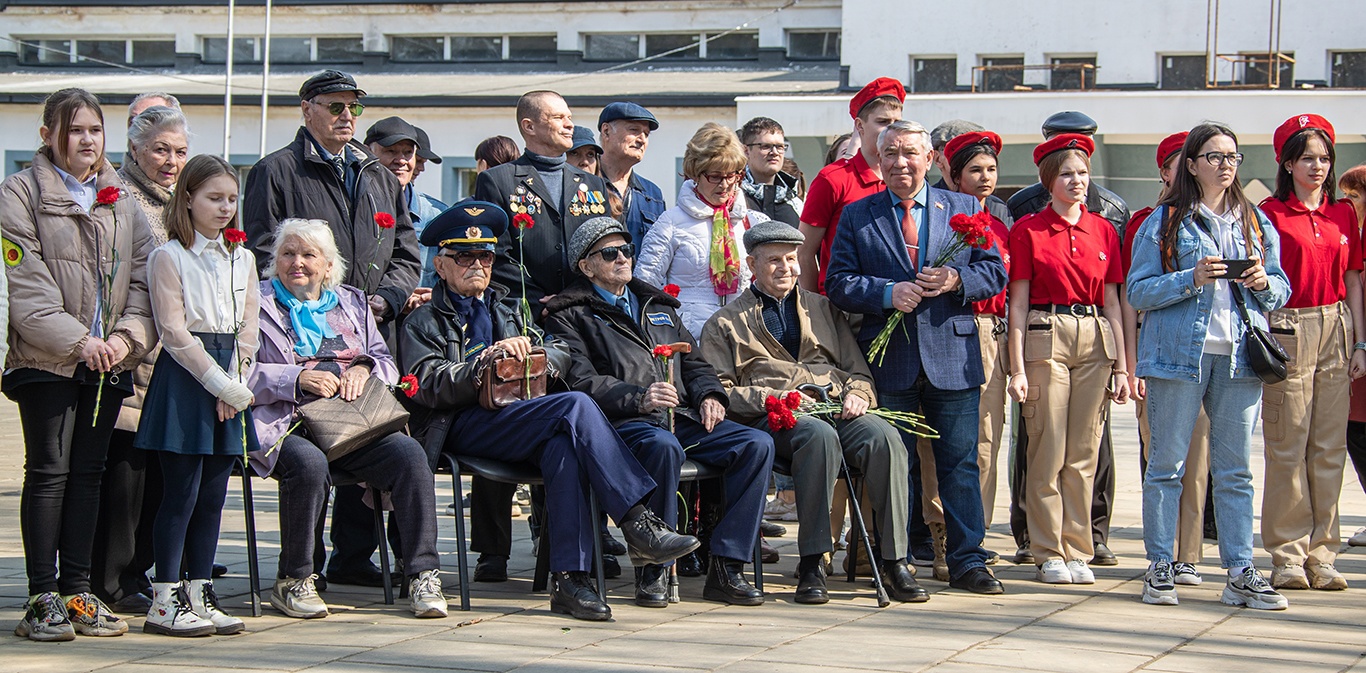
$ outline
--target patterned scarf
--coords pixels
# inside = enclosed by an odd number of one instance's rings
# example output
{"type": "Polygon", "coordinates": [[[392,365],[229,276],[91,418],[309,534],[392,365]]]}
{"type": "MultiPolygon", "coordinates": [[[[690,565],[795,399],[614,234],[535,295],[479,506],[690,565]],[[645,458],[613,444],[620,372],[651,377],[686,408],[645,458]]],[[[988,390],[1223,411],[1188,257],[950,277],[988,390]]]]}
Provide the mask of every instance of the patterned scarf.
{"type": "Polygon", "coordinates": [[[700,201],[713,208],[711,240],[709,259],[709,274],[716,296],[726,296],[734,293],[738,290],[740,277],[740,263],[737,256],[737,244],[730,225],[729,212],[734,202],[734,197],[721,206],[714,206],[694,190],[700,201]]]}

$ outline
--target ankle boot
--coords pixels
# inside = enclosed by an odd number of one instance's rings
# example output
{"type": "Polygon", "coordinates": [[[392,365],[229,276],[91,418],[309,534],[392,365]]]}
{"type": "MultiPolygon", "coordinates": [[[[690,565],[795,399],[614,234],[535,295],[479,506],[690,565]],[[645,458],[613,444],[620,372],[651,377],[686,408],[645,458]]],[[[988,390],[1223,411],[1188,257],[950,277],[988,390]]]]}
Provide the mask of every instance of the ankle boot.
{"type": "Polygon", "coordinates": [[[159,583],[153,583],[154,598],[143,628],[144,633],[158,634],[181,637],[193,637],[212,635],[216,630],[216,626],[210,621],[195,615],[181,583],[159,583]]]}
{"type": "Polygon", "coordinates": [[[189,580],[187,584],[187,591],[191,606],[196,616],[209,621],[215,626],[215,635],[228,635],[241,632],[245,626],[242,620],[227,614],[221,609],[211,580],[189,580]]]}

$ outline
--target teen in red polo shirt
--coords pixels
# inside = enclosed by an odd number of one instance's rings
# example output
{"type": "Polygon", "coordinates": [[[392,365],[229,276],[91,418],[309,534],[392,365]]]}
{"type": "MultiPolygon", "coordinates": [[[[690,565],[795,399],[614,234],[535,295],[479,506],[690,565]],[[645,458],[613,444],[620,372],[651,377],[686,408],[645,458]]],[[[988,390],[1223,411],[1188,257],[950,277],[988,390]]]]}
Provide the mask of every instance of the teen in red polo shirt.
{"type": "MultiPolygon", "coordinates": [[[[1352,385],[1351,410],[1349,417],[1347,441],[1348,453],[1357,472],[1359,485],[1366,489],[1366,378],[1355,379],[1352,385]]],[[[1366,164],[1362,164],[1345,171],[1339,178],[1338,185],[1347,201],[1351,202],[1355,209],[1359,228],[1366,216],[1366,164]]],[[[1366,527],[1362,527],[1348,540],[1348,544],[1355,547],[1366,546],[1366,527]]],[[[1363,284],[1366,285],[1366,274],[1363,274],[1363,284]]]]}
{"type": "Polygon", "coordinates": [[[1109,223],[1085,209],[1093,140],[1081,134],[1065,134],[1053,137],[1035,149],[1034,160],[1051,197],[1049,207],[1018,221],[1010,233],[1009,350],[1012,371],[1007,391],[1019,403],[1028,439],[1025,502],[1031,548],[1042,583],[1095,583],[1087,562],[1095,552],[1090,527],[1091,499],[1103,423],[1109,399],[1126,402],[1129,390],[1122,336],[1118,285],[1123,282],[1119,237],[1109,223]]]}
{"type": "Polygon", "coordinates": [[[1346,456],[1346,435],[1351,379],[1366,375],[1366,345],[1356,341],[1366,337],[1366,320],[1362,308],[1362,252],[1355,212],[1350,203],[1335,200],[1333,125],[1319,115],[1303,114],[1290,119],[1277,128],[1272,138],[1278,164],[1276,192],[1259,206],[1281,236],[1281,264],[1293,289],[1287,306],[1268,315],[1270,328],[1292,357],[1287,380],[1264,388],[1263,417],[1266,462],[1261,525],[1262,543],[1274,561],[1271,583],[1274,588],[1340,590],[1348,585],[1333,565],[1340,545],[1338,507],[1346,456]]]}
{"type": "Polygon", "coordinates": [[[801,286],[809,291],[824,292],[824,280],[832,242],[842,211],[847,204],[886,189],[882,179],[876,145],[878,135],[890,124],[901,119],[905,93],[902,83],[890,78],[878,78],[865,86],[851,101],[850,110],[860,142],[860,151],[852,158],[837,161],[823,168],[813,180],[808,190],[801,218],[800,229],[806,241],[799,252],[801,266],[805,270],[800,279],[801,286]]]}

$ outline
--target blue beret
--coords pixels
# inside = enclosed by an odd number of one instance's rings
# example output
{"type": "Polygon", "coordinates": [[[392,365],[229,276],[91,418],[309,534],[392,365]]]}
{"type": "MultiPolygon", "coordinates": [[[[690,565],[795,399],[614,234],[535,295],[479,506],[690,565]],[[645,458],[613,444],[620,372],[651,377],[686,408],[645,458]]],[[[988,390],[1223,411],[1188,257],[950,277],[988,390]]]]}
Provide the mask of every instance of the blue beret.
{"type": "Polygon", "coordinates": [[[499,205],[483,201],[465,200],[456,203],[432,219],[424,228],[420,237],[420,243],[424,246],[433,246],[459,250],[493,250],[498,237],[505,231],[508,225],[507,215],[499,205]]]}
{"type": "Polygon", "coordinates": [[[622,120],[643,121],[647,122],[651,131],[657,130],[659,126],[658,122],[652,113],[642,106],[629,102],[615,102],[606,106],[600,114],[597,127],[601,128],[602,124],[612,121],[622,120]]]}

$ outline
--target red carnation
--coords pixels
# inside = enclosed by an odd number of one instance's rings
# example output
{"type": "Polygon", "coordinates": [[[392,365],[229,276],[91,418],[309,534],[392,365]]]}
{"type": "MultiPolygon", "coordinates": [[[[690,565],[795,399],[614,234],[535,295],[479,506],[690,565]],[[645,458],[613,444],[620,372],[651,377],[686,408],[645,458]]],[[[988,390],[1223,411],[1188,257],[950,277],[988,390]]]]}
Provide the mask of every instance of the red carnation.
{"type": "Polygon", "coordinates": [[[397,387],[409,398],[414,397],[419,390],[419,386],[418,379],[413,374],[409,374],[402,376],[397,387]]]}
{"type": "Polygon", "coordinates": [[[374,218],[377,225],[383,229],[392,229],[395,225],[395,218],[390,214],[382,212],[375,214],[374,218]]]}
{"type": "Polygon", "coordinates": [[[530,215],[526,213],[517,213],[512,219],[512,224],[519,229],[528,229],[534,227],[534,218],[530,215]]]}
{"type": "Polygon", "coordinates": [[[671,357],[674,353],[672,348],[668,345],[657,345],[653,350],[653,355],[658,357],[665,358],[671,357]]]}
{"type": "Polygon", "coordinates": [[[802,394],[796,391],[792,391],[787,394],[784,401],[786,408],[795,410],[801,405],[802,399],[802,394]]]}
{"type": "Polygon", "coordinates": [[[770,412],[767,414],[768,424],[772,432],[779,432],[785,429],[783,426],[784,424],[784,420],[782,415],[776,412],[770,412]]]}
{"type": "Polygon", "coordinates": [[[122,193],[119,187],[113,186],[109,186],[99,190],[96,196],[96,204],[101,205],[111,206],[121,198],[122,193]]]}
{"type": "Polygon", "coordinates": [[[245,243],[247,240],[247,236],[243,230],[234,228],[228,228],[223,231],[224,242],[230,245],[239,245],[245,243]]]}
{"type": "Polygon", "coordinates": [[[674,284],[666,284],[662,289],[665,293],[674,298],[678,298],[681,289],[678,285],[674,284]]]}
{"type": "Polygon", "coordinates": [[[780,430],[790,430],[794,428],[796,424],[796,419],[791,410],[784,409],[780,415],[780,430]]]}
{"type": "Polygon", "coordinates": [[[765,411],[768,413],[775,413],[780,411],[783,408],[783,404],[777,397],[769,395],[765,401],[765,411]]]}

